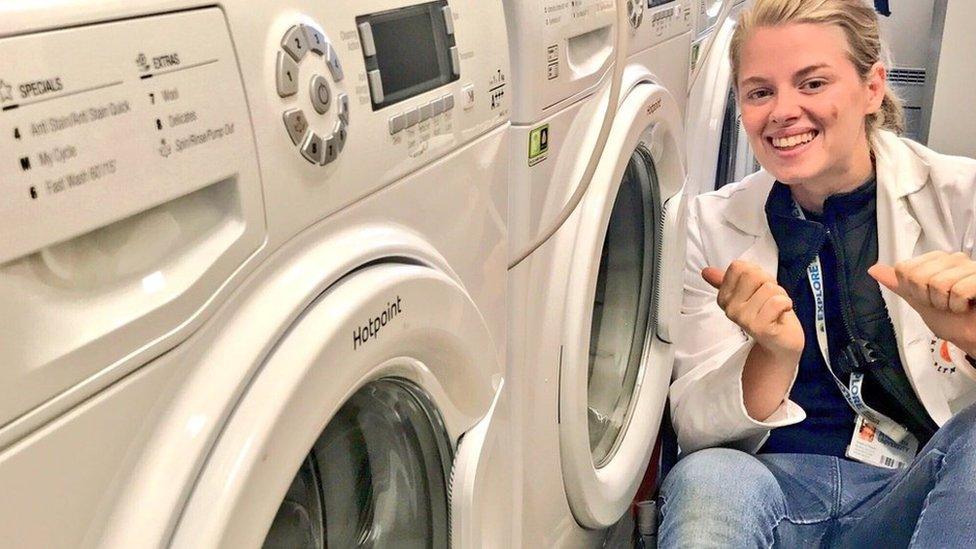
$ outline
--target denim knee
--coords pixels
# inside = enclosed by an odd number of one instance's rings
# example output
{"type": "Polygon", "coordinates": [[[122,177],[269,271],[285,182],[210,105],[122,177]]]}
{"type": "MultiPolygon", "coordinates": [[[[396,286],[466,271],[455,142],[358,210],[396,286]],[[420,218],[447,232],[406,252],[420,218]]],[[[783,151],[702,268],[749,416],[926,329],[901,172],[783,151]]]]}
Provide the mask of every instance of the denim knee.
{"type": "Polygon", "coordinates": [[[661,492],[662,502],[675,511],[675,507],[694,507],[696,515],[709,514],[710,509],[718,509],[723,516],[730,513],[751,513],[771,504],[782,503],[782,492],[774,476],[763,463],[754,456],[737,450],[722,448],[712,448],[698,451],[680,460],[664,481],[661,492]]]}
{"type": "Polygon", "coordinates": [[[957,413],[942,426],[932,439],[928,446],[949,457],[947,462],[963,467],[967,467],[971,470],[976,470],[976,403],[957,413]]]}
{"type": "Polygon", "coordinates": [[[662,547],[674,548],[731,547],[771,547],[776,539],[776,530],[786,513],[785,497],[774,476],[766,466],[754,456],[735,450],[715,448],[698,451],[680,460],[664,481],[660,499],[661,520],[659,538],[662,547]]]}

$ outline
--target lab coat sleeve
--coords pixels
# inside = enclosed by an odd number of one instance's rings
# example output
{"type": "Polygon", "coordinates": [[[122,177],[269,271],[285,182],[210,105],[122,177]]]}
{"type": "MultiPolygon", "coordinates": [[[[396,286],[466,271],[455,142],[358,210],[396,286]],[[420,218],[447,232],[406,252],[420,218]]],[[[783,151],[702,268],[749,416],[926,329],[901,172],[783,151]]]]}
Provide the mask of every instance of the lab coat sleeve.
{"type": "MultiPolygon", "coordinates": [[[[670,395],[672,419],[681,450],[685,453],[708,447],[727,446],[753,453],[757,451],[773,428],[796,423],[805,419],[805,413],[798,405],[787,399],[764,421],[755,421],[745,410],[742,386],[742,371],[754,341],[737,325],[728,319],[716,302],[717,291],[701,279],[700,272],[708,263],[699,223],[701,200],[695,199],[689,213],[688,241],[681,311],[677,326],[674,375],[670,395]]],[[[723,268],[727,265],[712,265],[723,268]]]]}

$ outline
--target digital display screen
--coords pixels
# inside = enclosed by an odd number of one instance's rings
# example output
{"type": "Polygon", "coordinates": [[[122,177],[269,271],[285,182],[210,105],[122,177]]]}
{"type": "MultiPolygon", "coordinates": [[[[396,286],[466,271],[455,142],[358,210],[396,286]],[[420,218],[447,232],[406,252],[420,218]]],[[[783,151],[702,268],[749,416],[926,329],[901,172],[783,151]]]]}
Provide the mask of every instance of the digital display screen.
{"type": "Polygon", "coordinates": [[[424,12],[404,18],[374,23],[372,27],[378,66],[382,76],[383,87],[386,94],[390,95],[442,77],[433,38],[433,23],[428,13],[424,12]]]}
{"type": "Polygon", "coordinates": [[[444,12],[448,2],[441,0],[362,16],[356,18],[356,23],[369,22],[376,54],[372,56],[364,56],[367,71],[378,70],[383,92],[380,102],[373,94],[373,111],[404,100],[458,79],[451,67],[451,49],[455,44],[454,35],[448,33],[444,12]]]}
{"type": "Polygon", "coordinates": [[[664,5],[674,1],[675,0],[648,0],[647,8],[652,8],[664,5]]]}

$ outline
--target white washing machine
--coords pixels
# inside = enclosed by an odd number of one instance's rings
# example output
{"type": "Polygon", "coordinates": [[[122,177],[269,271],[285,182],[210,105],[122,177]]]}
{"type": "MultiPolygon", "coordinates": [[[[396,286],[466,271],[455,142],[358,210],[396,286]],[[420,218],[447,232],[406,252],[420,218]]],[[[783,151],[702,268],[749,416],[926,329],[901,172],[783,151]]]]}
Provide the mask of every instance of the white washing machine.
{"type": "Polygon", "coordinates": [[[509,113],[504,15],[500,6],[465,0],[410,3],[400,0],[322,2],[227,1],[218,6],[193,0],[136,0],[122,3],[7,3],[0,7],[0,183],[6,199],[0,204],[0,364],[0,540],[18,547],[448,547],[510,547],[513,482],[509,452],[510,406],[504,377],[509,113]]]}
{"type": "MultiPolygon", "coordinates": [[[[629,5],[633,48],[607,143],[593,178],[577,208],[549,239],[510,271],[509,372],[515,406],[516,446],[521,450],[521,547],[574,547],[599,545],[605,541],[608,529],[627,511],[644,474],[656,437],[670,378],[672,358],[668,335],[676,310],[683,240],[678,227],[684,171],[681,99],[686,85],[691,23],[690,7],[684,2],[670,4],[670,20],[648,18],[665,8],[647,11],[640,2],[629,5]]],[[[513,138],[513,174],[523,169],[529,176],[513,176],[510,205],[512,242],[522,233],[523,243],[542,232],[573,192],[596,139],[609,93],[607,82],[593,92],[589,103],[568,107],[561,113],[532,120],[513,138]],[[539,148],[531,133],[548,125],[546,158],[531,157],[539,148]]],[[[531,15],[551,26],[554,16],[548,3],[526,9],[522,18],[510,17],[511,47],[531,60],[546,59],[549,45],[561,43],[531,27],[531,15]]],[[[611,20],[583,33],[591,51],[614,57],[615,29],[611,20]]],[[[513,54],[514,92],[548,97],[537,67],[534,81],[520,82],[520,59],[513,54]]],[[[573,22],[573,9],[593,15],[605,2],[563,6],[557,15],[573,22]]]]}
{"type": "MultiPolygon", "coordinates": [[[[687,148],[689,163],[689,182],[687,194],[691,196],[717,189],[727,184],[740,180],[759,169],[741,121],[741,115],[737,106],[729,61],[730,41],[735,28],[738,15],[747,4],[747,0],[724,0],[734,2],[728,10],[729,16],[721,21],[712,20],[712,24],[698,42],[707,44],[708,35],[714,33],[707,55],[699,53],[702,64],[699,75],[690,88],[688,113],[686,121],[687,133],[687,148]]],[[[717,5],[723,3],[715,1],[709,12],[717,11],[717,5]]],[[[708,0],[696,0],[701,4],[708,4],[708,0]]]]}

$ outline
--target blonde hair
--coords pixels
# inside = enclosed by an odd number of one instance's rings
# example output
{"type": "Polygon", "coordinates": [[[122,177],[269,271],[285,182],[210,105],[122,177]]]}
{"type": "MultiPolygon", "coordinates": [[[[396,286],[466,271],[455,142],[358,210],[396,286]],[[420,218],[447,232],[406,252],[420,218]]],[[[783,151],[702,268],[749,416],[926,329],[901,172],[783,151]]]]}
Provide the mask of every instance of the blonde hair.
{"type": "MultiPolygon", "coordinates": [[[[862,0],[756,0],[753,6],[740,14],[737,26],[731,39],[730,54],[733,81],[737,87],[740,64],[741,49],[746,39],[753,30],[759,27],[806,23],[835,25],[843,31],[847,40],[850,59],[862,80],[866,80],[874,64],[881,61],[884,54],[877,17],[874,9],[862,0]]],[[[869,133],[879,129],[887,129],[899,134],[903,133],[905,122],[901,101],[886,81],[884,98],[880,110],[866,117],[865,123],[869,133]]]]}

